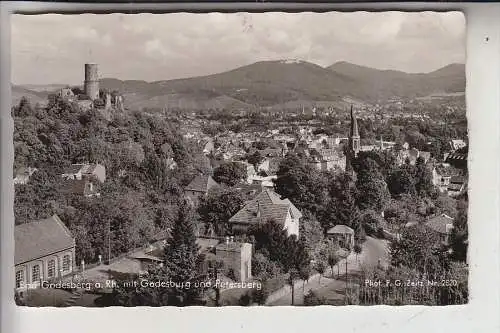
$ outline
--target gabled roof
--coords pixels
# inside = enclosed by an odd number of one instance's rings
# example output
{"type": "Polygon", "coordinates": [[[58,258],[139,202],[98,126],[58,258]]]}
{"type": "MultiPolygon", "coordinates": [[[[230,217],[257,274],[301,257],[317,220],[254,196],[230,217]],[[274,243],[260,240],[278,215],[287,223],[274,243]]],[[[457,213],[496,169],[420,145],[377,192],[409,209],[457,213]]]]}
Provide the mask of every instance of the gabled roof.
{"type": "Polygon", "coordinates": [[[70,232],[56,214],[48,218],[15,226],[15,265],[16,265],[58,252],[75,246],[75,241],[70,232]]]}
{"type": "Polygon", "coordinates": [[[265,189],[254,199],[250,201],[239,211],[235,215],[229,219],[229,223],[246,224],[254,224],[263,222],[264,223],[270,220],[274,220],[276,223],[284,225],[286,218],[289,213],[295,218],[301,218],[302,216],[301,212],[287,199],[282,199],[273,191],[269,189],[265,189]]]}
{"type": "Polygon", "coordinates": [[[80,195],[88,196],[92,195],[97,194],[97,188],[95,184],[85,179],[80,179],[82,180],[69,180],[63,184],[62,192],[69,193],[80,195]],[[86,185],[88,184],[92,184],[92,190],[90,190],[90,187],[86,185]]]}
{"type": "Polygon", "coordinates": [[[206,193],[207,191],[213,187],[218,185],[218,183],[210,176],[201,174],[197,176],[185,187],[185,190],[190,191],[201,192],[206,193]]]}
{"type": "Polygon", "coordinates": [[[345,225],[335,225],[334,227],[330,228],[327,232],[327,234],[354,234],[354,230],[351,228],[345,225]]]}
{"type": "Polygon", "coordinates": [[[441,214],[430,219],[425,223],[426,226],[435,231],[442,234],[446,234],[449,232],[447,226],[448,225],[452,225],[454,219],[449,216],[445,214],[441,214]]]}
{"type": "Polygon", "coordinates": [[[63,174],[75,174],[79,172],[79,171],[83,174],[92,174],[95,170],[101,164],[72,164],[65,169],[63,174]]]}
{"type": "Polygon", "coordinates": [[[64,169],[63,175],[64,174],[75,174],[79,172],[82,168],[83,164],[73,164],[64,169]]]}

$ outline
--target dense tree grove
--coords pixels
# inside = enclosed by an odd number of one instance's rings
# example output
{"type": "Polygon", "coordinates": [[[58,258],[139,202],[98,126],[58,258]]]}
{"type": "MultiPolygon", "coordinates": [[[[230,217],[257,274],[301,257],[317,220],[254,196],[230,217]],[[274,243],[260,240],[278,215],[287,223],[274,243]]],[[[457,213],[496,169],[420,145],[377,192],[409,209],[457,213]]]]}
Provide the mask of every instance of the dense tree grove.
{"type": "Polygon", "coordinates": [[[163,232],[172,226],[183,188],[197,173],[207,171],[207,164],[200,147],[186,141],[179,133],[176,124],[161,117],[138,112],[130,113],[113,113],[110,120],[97,110],[81,111],[77,106],[53,96],[46,107],[32,107],[25,98],[13,109],[14,127],[15,170],[24,165],[38,168],[26,185],[17,185],[15,189],[15,211],[16,225],[58,214],[74,234],[77,242],[77,261],[96,262],[98,254],[106,259],[109,247],[112,257],[147,243],[156,233],[163,232]],[[100,163],[106,166],[107,181],[99,187],[101,198],[87,198],[62,191],[65,185],[61,175],[66,166],[81,162],[100,163]],[[169,168],[168,159],[173,159],[177,164],[176,168],[169,168]]]}

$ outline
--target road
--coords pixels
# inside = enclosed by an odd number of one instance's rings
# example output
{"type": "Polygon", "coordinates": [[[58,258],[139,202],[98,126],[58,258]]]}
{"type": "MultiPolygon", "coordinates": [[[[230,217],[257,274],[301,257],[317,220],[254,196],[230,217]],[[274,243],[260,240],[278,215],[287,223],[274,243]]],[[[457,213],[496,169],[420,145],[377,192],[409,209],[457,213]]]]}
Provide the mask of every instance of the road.
{"type": "MultiPolygon", "coordinates": [[[[345,277],[346,267],[344,259],[334,268],[332,273],[330,268],[323,276],[317,275],[309,279],[304,285],[300,283],[295,288],[294,305],[303,305],[303,299],[305,294],[312,290],[323,296],[327,297],[329,300],[333,300],[340,305],[344,303],[345,277]]],[[[388,265],[388,250],[387,241],[368,237],[364,243],[362,251],[357,258],[355,254],[351,253],[347,259],[347,276],[359,273],[361,265],[368,267],[374,267],[378,265],[380,260],[380,264],[384,266],[388,265]]],[[[291,292],[287,293],[278,299],[272,301],[266,304],[272,306],[287,305],[291,305],[291,292]]]]}

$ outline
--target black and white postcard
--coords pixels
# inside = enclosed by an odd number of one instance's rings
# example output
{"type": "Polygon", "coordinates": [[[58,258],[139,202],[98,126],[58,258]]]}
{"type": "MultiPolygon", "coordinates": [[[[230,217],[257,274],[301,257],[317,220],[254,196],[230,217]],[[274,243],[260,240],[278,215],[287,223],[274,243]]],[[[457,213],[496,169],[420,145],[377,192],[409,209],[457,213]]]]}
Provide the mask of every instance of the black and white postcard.
{"type": "Polygon", "coordinates": [[[12,106],[14,155],[15,281],[15,304],[32,307],[195,306],[452,305],[468,303],[468,137],[465,98],[465,17],[459,12],[220,13],[17,15],[11,16],[12,106]]]}

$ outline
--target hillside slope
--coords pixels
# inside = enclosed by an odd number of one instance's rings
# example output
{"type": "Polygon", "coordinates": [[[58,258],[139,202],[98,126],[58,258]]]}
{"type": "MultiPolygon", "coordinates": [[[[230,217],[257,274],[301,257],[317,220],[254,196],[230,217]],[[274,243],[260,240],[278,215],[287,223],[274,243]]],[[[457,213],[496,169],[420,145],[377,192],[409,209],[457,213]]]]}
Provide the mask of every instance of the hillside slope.
{"type": "MultiPolygon", "coordinates": [[[[112,78],[101,79],[101,87],[110,90],[118,90],[124,95],[126,106],[131,109],[158,108],[202,109],[247,109],[257,106],[279,108],[295,108],[299,105],[340,103],[348,98],[366,102],[373,103],[396,96],[406,98],[422,97],[438,93],[452,93],[465,91],[465,65],[452,64],[430,73],[412,74],[390,70],[380,70],[344,62],[340,62],[326,68],[308,62],[279,60],[259,62],[222,73],[199,77],[151,82],[136,80],[120,80],[112,78]]],[[[25,87],[15,86],[13,96],[18,100],[24,93],[35,100],[45,98],[48,93],[30,90],[25,87]]]]}

